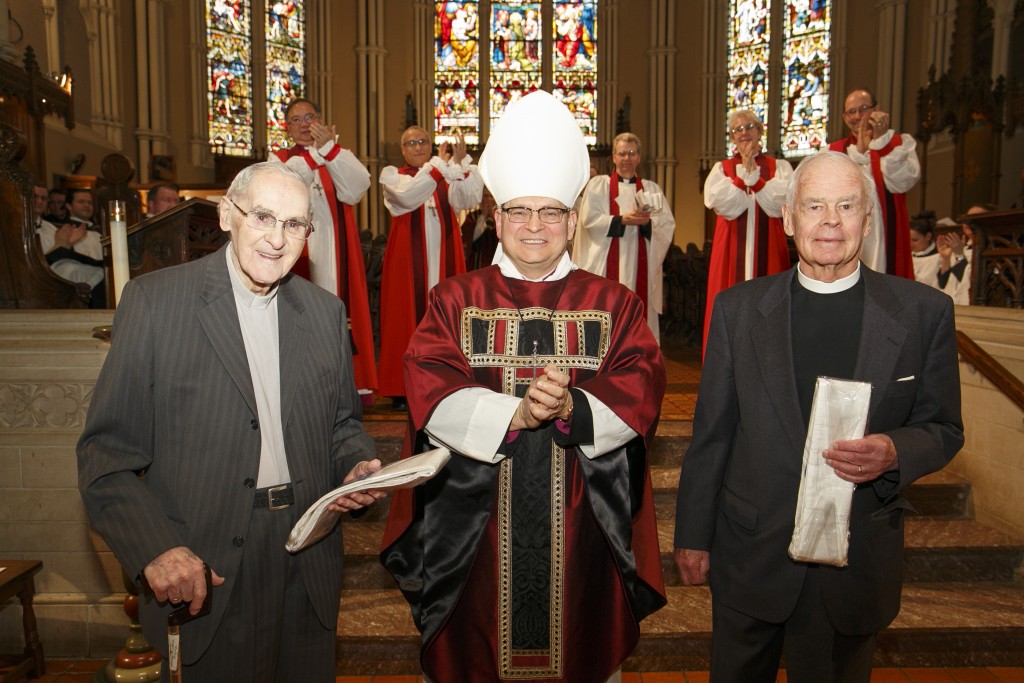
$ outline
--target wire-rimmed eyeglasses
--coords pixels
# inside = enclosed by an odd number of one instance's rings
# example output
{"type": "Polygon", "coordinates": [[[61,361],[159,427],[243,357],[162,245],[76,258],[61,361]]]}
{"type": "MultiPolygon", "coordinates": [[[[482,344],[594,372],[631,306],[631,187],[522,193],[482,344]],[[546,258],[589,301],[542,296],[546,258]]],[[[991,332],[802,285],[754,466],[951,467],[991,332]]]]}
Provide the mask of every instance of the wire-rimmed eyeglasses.
{"type": "Polygon", "coordinates": [[[306,240],[315,228],[311,223],[295,219],[279,219],[272,213],[264,209],[255,208],[249,211],[244,210],[228,197],[223,197],[245,217],[245,222],[249,227],[266,232],[274,231],[278,223],[282,224],[283,229],[286,236],[295,239],[306,240]]]}

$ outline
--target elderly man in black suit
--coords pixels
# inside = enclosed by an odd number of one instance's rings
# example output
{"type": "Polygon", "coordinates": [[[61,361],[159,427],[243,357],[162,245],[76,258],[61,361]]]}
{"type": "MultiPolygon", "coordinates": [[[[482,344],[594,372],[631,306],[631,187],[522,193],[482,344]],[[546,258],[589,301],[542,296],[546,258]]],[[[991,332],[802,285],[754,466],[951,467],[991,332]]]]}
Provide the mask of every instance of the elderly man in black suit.
{"type": "MultiPolygon", "coordinates": [[[[196,614],[207,597],[203,563],[213,571],[211,613],[182,628],[181,651],[186,681],[334,681],[335,630],[340,598],[341,536],[335,533],[293,557],[283,547],[293,523],[311,503],[343,481],[380,469],[371,440],[362,428],[360,402],[353,381],[345,308],[338,298],[289,273],[312,229],[309,186],[284,165],[260,163],[239,173],[220,205],[221,228],[232,235],[228,246],[206,258],[129,281],[115,316],[113,344],[94,391],[87,422],[78,446],[80,488],[89,517],[128,573],[142,586],[141,619],[145,636],[165,653],[167,612],[183,602],[196,614]]],[[[379,492],[339,498],[332,504],[340,511],[372,504],[379,492]]]]}
{"type": "Polygon", "coordinates": [[[676,514],[675,559],[684,584],[711,583],[713,623],[711,681],[774,682],[783,651],[790,682],[869,681],[876,633],[888,625],[899,612],[902,576],[904,489],[921,476],[942,468],[963,446],[957,351],[952,300],[926,285],[871,271],[859,261],[863,240],[871,228],[872,183],[846,155],[828,151],[802,162],[792,179],[783,211],[785,231],[795,239],[800,263],[790,271],[733,286],[716,297],[694,422],[693,438],[681,471],[676,514]],[[786,553],[793,532],[804,445],[816,377],[825,376],[869,382],[872,386],[866,437],[837,442],[820,454],[839,478],[854,483],[847,567],[793,561],[786,553]]]}

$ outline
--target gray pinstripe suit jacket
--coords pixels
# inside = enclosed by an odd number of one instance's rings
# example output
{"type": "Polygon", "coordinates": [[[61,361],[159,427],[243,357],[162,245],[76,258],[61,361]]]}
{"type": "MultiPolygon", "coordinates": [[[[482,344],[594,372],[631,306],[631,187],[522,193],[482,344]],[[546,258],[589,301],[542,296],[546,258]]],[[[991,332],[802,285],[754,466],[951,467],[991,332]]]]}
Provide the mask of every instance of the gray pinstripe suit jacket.
{"type": "MultiPolygon", "coordinates": [[[[149,561],[172,547],[186,545],[227,581],[214,592],[212,614],[183,628],[182,652],[188,665],[204,652],[219,623],[239,565],[252,513],[254,493],[245,481],[257,479],[260,448],[259,418],[223,249],[203,259],[138,278],[127,285],[115,316],[113,342],[93,394],[86,425],[78,445],[79,484],[90,520],[126,570],[136,581],[149,561]]],[[[288,462],[299,512],[340,482],[357,461],[374,458],[374,444],[362,427],[360,402],[354,385],[344,306],[340,300],[297,276],[283,279],[278,295],[282,421],[288,462]]],[[[335,534],[294,557],[319,621],[333,630],[339,606],[342,555],[340,534],[335,534]]],[[[166,611],[150,596],[140,597],[143,629],[151,644],[166,648],[166,611]]]]}

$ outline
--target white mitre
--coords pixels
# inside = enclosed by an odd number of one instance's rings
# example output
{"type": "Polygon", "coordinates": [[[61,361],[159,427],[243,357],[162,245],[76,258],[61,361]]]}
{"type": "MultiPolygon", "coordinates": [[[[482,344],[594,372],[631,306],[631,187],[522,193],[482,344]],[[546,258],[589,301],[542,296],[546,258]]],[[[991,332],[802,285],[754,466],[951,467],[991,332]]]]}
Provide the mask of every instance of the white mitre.
{"type": "Polygon", "coordinates": [[[484,182],[500,207],[512,199],[531,196],[552,198],[571,208],[590,177],[590,159],[584,138],[577,122],[567,107],[545,91],[535,91],[509,104],[495,125],[481,155],[478,167],[484,182]]]}

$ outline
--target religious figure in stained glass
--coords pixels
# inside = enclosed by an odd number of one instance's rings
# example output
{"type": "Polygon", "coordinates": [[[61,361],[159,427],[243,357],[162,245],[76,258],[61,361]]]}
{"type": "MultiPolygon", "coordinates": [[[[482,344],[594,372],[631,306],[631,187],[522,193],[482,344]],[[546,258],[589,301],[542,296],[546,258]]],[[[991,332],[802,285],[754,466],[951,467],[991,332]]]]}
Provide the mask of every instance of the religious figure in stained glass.
{"type": "MultiPolygon", "coordinates": [[[[782,54],[772,54],[770,47],[772,29],[771,10],[772,0],[730,0],[729,9],[727,61],[728,74],[727,115],[738,109],[752,109],[768,130],[781,130],[780,146],[787,158],[813,153],[826,142],[830,72],[830,26],[831,0],[785,0],[780,12],[782,39],[782,54]],[[782,105],[778,123],[773,123],[775,111],[767,108],[772,87],[780,88],[782,105]],[[768,74],[782,75],[777,87],[768,74]]],[[[730,156],[736,151],[727,134],[726,141],[730,156]]]]}
{"type": "Polygon", "coordinates": [[[251,153],[253,142],[252,108],[251,53],[249,5],[246,0],[207,0],[207,48],[209,140],[211,145],[227,154],[244,155],[251,153]]]}
{"type": "Polygon", "coordinates": [[[303,3],[296,1],[283,2],[278,0],[267,0],[265,32],[266,45],[265,60],[266,84],[267,146],[271,152],[290,146],[284,113],[287,103],[293,99],[304,95],[305,33],[303,3]]]}
{"type": "Polygon", "coordinates": [[[554,7],[553,24],[553,37],[554,49],[552,57],[554,81],[553,95],[567,105],[577,120],[589,145],[596,144],[597,122],[596,98],[597,42],[596,2],[578,0],[574,2],[557,2],[554,7]]]}
{"type": "Polygon", "coordinates": [[[826,0],[790,0],[786,7],[783,44],[783,81],[782,134],[781,147],[787,158],[814,153],[825,144],[828,113],[830,38],[830,2],[826,0]]]}
{"type": "Polygon", "coordinates": [[[486,13],[480,16],[480,2],[443,0],[435,3],[434,37],[435,41],[434,135],[437,142],[453,140],[456,133],[461,132],[469,145],[479,145],[484,118],[493,126],[510,102],[549,84],[553,95],[567,105],[577,118],[588,144],[596,144],[597,114],[597,0],[585,0],[544,2],[524,0],[495,0],[484,5],[486,13]],[[545,44],[544,25],[552,26],[551,42],[545,44]],[[550,45],[551,57],[545,65],[544,44],[550,45]]]}
{"type": "Polygon", "coordinates": [[[476,2],[443,1],[436,3],[435,26],[435,85],[434,92],[435,114],[435,140],[439,142],[454,140],[457,133],[462,133],[469,145],[479,144],[479,107],[478,102],[480,21],[476,2]]]}

